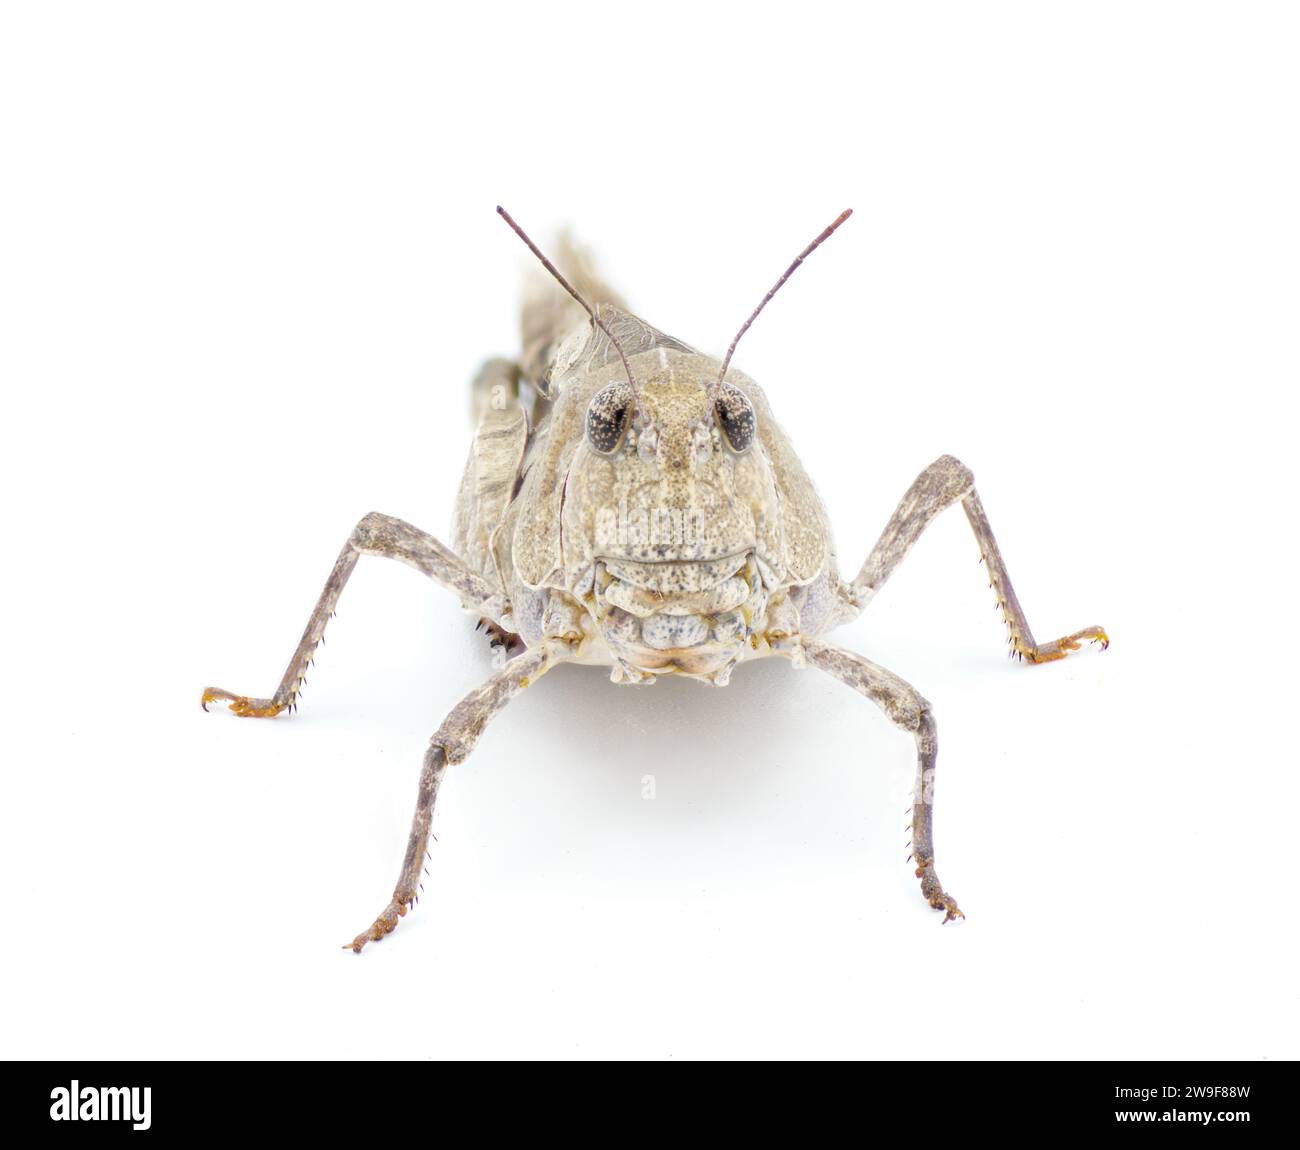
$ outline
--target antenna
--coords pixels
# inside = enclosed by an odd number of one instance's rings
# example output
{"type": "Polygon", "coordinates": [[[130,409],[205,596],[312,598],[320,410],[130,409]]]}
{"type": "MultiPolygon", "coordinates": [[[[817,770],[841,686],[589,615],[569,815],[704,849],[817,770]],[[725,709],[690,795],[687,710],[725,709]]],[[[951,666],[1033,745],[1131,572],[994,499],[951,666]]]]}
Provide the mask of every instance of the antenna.
{"type": "Polygon", "coordinates": [[[711,398],[715,399],[724,379],[734,352],[741,339],[767,304],[808,256],[835,232],[834,231],[852,215],[852,208],[845,210],[808,245],[797,257],[768,292],[741,327],[726,352],[718,377],[711,390],[711,398]]]}
{"type": "Polygon", "coordinates": [[[496,211],[537,258],[545,268],[556,280],[584,309],[589,315],[594,326],[600,329],[609,339],[618,353],[623,365],[633,392],[634,402],[639,406],[639,387],[632,372],[624,349],[612,332],[588,302],[583,298],[502,206],[498,205],[496,211]]]}

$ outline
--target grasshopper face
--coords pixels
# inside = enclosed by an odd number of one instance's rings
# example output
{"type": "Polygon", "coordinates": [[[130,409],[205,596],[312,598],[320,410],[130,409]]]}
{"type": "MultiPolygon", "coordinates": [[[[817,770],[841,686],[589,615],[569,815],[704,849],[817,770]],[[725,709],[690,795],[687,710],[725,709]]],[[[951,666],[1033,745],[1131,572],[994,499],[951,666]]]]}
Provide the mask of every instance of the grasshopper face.
{"type": "Polygon", "coordinates": [[[587,400],[580,442],[571,456],[564,486],[561,535],[565,583],[583,604],[606,647],[629,676],[676,672],[722,681],[750,645],[752,632],[765,615],[769,597],[786,583],[780,543],[781,510],[771,465],[758,440],[754,407],[742,386],[729,385],[716,403],[711,388],[717,376],[718,361],[706,356],[661,348],[633,358],[639,384],[636,395],[620,376],[607,381],[604,374],[576,389],[587,400]]]}
{"type": "Polygon", "coordinates": [[[660,673],[681,673],[723,686],[740,658],[778,653],[799,634],[799,611],[813,603],[812,623],[826,623],[835,579],[830,527],[819,499],[757,384],[735,368],[720,382],[722,364],[614,306],[601,303],[596,314],[609,333],[581,323],[558,344],[546,382],[554,404],[527,447],[521,484],[499,530],[493,531],[495,565],[508,589],[515,629],[529,645],[552,637],[568,643],[573,661],[609,666],[615,682],[639,682],[660,673]]]}

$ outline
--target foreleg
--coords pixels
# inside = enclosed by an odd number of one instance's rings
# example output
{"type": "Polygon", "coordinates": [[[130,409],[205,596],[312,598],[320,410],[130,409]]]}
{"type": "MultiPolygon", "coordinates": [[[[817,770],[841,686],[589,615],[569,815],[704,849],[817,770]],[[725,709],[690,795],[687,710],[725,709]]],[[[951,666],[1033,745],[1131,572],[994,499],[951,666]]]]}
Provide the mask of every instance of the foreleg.
{"type": "Polygon", "coordinates": [[[914,688],[893,673],[857,654],[819,639],[805,637],[801,645],[807,663],[816,666],[875,702],[895,725],[913,734],[917,750],[917,768],[912,813],[912,852],[923,895],[931,907],[945,911],[944,923],[964,916],[956,901],[945,892],[935,870],[932,822],[933,793],[937,753],[937,731],[930,705],[914,688]]]}
{"type": "Polygon", "coordinates": [[[431,740],[423,761],[414,816],[397,884],[389,903],[366,931],[356,936],[346,947],[359,954],[367,942],[380,940],[396,928],[398,921],[417,900],[435,801],[440,783],[448,765],[462,762],[473,749],[489,720],[518,693],[556,664],[568,657],[570,646],[562,642],[554,642],[524,652],[511,659],[480,687],[465,697],[451,712],[431,740]]]}

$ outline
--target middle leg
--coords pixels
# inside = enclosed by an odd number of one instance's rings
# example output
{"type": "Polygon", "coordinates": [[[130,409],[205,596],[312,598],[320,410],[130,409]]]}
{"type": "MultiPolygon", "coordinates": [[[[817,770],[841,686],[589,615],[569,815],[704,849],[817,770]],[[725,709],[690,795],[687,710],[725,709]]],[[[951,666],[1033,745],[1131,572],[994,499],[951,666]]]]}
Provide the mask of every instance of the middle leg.
{"type": "Polygon", "coordinates": [[[972,473],[955,457],[944,455],[924,470],[909,488],[853,582],[846,589],[845,596],[855,611],[860,612],[899,565],[929,523],[942,511],[960,499],[974,533],[1009,634],[1008,640],[1014,656],[1035,663],[1057,660],[1080,648],[1082,641],[1093,641],[1105,648],[1110,643],[1104,628],[1095,625],[1043,644],[1037,644],[1020,605],[975,487],[972,473]]]}
{"type": "Polygon", "coordinates": [[[204,710],[212,701],[227,701],[232,712],[243,717],[272,717],[295,707],[307,670],[342,593],[361,554],[395,559],[415,568],[458,595],[463,604],[476,606],[495,620],[505,606],[498,589],[468,567],[462,559],[430,535],[395,517],[371,512],[357,524],[338,557],[273,697],[253,698],[216,687],[206,687],[200,699],[204,710]]]}

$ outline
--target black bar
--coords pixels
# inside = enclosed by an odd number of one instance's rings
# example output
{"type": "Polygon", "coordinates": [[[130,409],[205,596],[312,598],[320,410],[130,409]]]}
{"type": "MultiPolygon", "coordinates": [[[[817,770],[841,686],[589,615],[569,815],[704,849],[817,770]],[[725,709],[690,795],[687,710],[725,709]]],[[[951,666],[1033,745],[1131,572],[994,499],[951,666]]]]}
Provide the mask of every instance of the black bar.
{"type": "Polygon", "coordinates": [[[429,1131],[453,1129],[482,1116],[487,1102],[490,1130],[500,1132],[513,1120],[533,1135],[605,1128],[614,1142],[630,1117],[639,1142],[655,1125],[678,1134],[727,1136],[754,1127],[770,1138],[785,1131],[805,1142],[846,1122],[863,1139],[898,1128],[960,1131],[1089,1135],[1128,1131],[1144,1141],[1174,1129],[1223,1141],[1289,1129],[1297,1110],[1295,1063],[1250,1062],[934,1063],[870,1063],[851,1068],[813,1069],[805,1082],[799,1069],[780,1068],[781,1084],[764,1089],[769,1069],[731,1066],[704,1082],[694,1070],[669,1083],[621,1068],[610,1081],[562,1068],[563,1082],[551,1083],[545,1070],[523,1076],[506,1070],[414,1063],[277,1063],[88,1062],[82,1063],[10,1063],[3,1078],[5,1128],[58,1139],[159,1138],[277,1133],[381,1143],[397,1136],[412,1122],[429,1131]],[[68,1113],[75,1081],[81,1113],[74,1120],[68,1113]],[[115,1104],[121,1116],[115,1121],[107,1114],[115,1104]]]}

